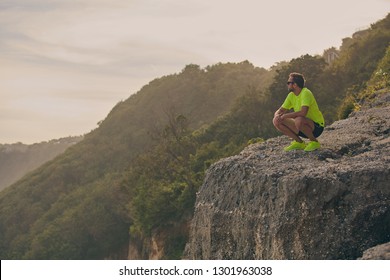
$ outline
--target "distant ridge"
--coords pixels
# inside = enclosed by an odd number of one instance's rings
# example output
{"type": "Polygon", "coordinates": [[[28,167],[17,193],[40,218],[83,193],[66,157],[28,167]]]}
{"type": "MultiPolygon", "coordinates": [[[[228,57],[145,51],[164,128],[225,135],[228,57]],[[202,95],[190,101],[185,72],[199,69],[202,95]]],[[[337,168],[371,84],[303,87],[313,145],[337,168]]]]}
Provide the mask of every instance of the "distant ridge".
{"type": "Polygon", "coordinates": [[[77,143],[82,140],[83,136],[78,136],[74,137],[69,137],[52,140],[28,145],[20,143],[8,144],[0,144],[0,191],[18,180],[29,172],[37,168],[47,161],[51,160],[63,152],[69,147],[77,143]]]}

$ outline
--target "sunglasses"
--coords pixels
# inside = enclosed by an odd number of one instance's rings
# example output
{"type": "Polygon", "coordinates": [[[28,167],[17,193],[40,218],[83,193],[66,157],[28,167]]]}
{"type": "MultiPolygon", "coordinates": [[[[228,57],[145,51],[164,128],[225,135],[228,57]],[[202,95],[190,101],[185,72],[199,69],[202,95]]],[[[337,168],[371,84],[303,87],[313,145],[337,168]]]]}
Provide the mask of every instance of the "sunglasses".
{"type": "Polygon", "coordinates": [[[287,85],[294,84],[294,82],[287,82],[287,85]]]}

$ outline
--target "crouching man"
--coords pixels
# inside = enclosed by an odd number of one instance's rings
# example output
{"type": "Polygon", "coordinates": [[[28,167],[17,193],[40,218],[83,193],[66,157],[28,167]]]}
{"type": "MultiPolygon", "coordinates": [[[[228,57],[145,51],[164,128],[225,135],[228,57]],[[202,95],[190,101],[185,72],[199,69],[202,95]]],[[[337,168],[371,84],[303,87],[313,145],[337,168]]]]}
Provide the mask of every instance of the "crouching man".
{"type": "Polygon", "coordinates": [[[298,73],[290,73],[287,83],[289,93],[281,107],[274,113],[273,123],[277,130],[278,130],[293,140],[290,145],[284,148],[285,151],[297,150],[312,151],[320,148],[320,144],[317,139],[322,133],[324,129],[324,118],[311,91],[305,87],[305,80],[303,75],[298,73]],[[301,138],[308,138],[309,142],[307,143],[301,138]],[[292,108],[294,112],[289,112],[292,108]]]}

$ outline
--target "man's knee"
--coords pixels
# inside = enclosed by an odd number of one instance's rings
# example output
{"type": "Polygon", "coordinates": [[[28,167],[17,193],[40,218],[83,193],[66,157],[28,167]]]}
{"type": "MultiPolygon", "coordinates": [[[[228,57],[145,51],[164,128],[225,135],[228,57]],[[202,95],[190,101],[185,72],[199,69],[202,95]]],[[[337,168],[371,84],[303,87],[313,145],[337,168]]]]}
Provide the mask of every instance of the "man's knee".
{"type": "Polygon", "coordinates": [[[279,128],[282,124],[282,120],[281,122],[280,117],[274,117],[273,120],[273,125],[276,127],[274,128],[278,128],[279,130],[279,128]]]}
{"type": "Polygon", "coordinates": [[[279,123],[276,116],[275,118],[274,116],[273,120],[273,124],[276,128],[279,124],[279,123]]]}

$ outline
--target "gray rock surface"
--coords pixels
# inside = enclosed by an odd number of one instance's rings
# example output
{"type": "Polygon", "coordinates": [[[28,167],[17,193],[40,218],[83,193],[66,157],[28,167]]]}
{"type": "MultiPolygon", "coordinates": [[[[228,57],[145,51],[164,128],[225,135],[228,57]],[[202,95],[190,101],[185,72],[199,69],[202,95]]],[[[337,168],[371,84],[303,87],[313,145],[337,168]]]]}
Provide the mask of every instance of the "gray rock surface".
{"type": "Polygon", "coordinates": [[[327,127],[319,139],[322,145],[320,150],[308,153],[303,151],[284,152],[283,148],[291,141],[285,136],[274,138],[262,143],[249,146],[238,155],[221,160],[210,167],[197,197],[195,212],[190,231],[190,238],[186,246],[184,259],[357,259],[370,247],[390,241],[390,115],[389,94],[384,94],[374,108],[367,107],[344,120],[338,121],[327,127]]]}
{"type": "Polygon", "coordinates": [[[378,245],[369,249],[365,251],[364,252],[362,258],[359,259],[366,260],[390,260],[390,242],[384,244],[378,245]]]}

